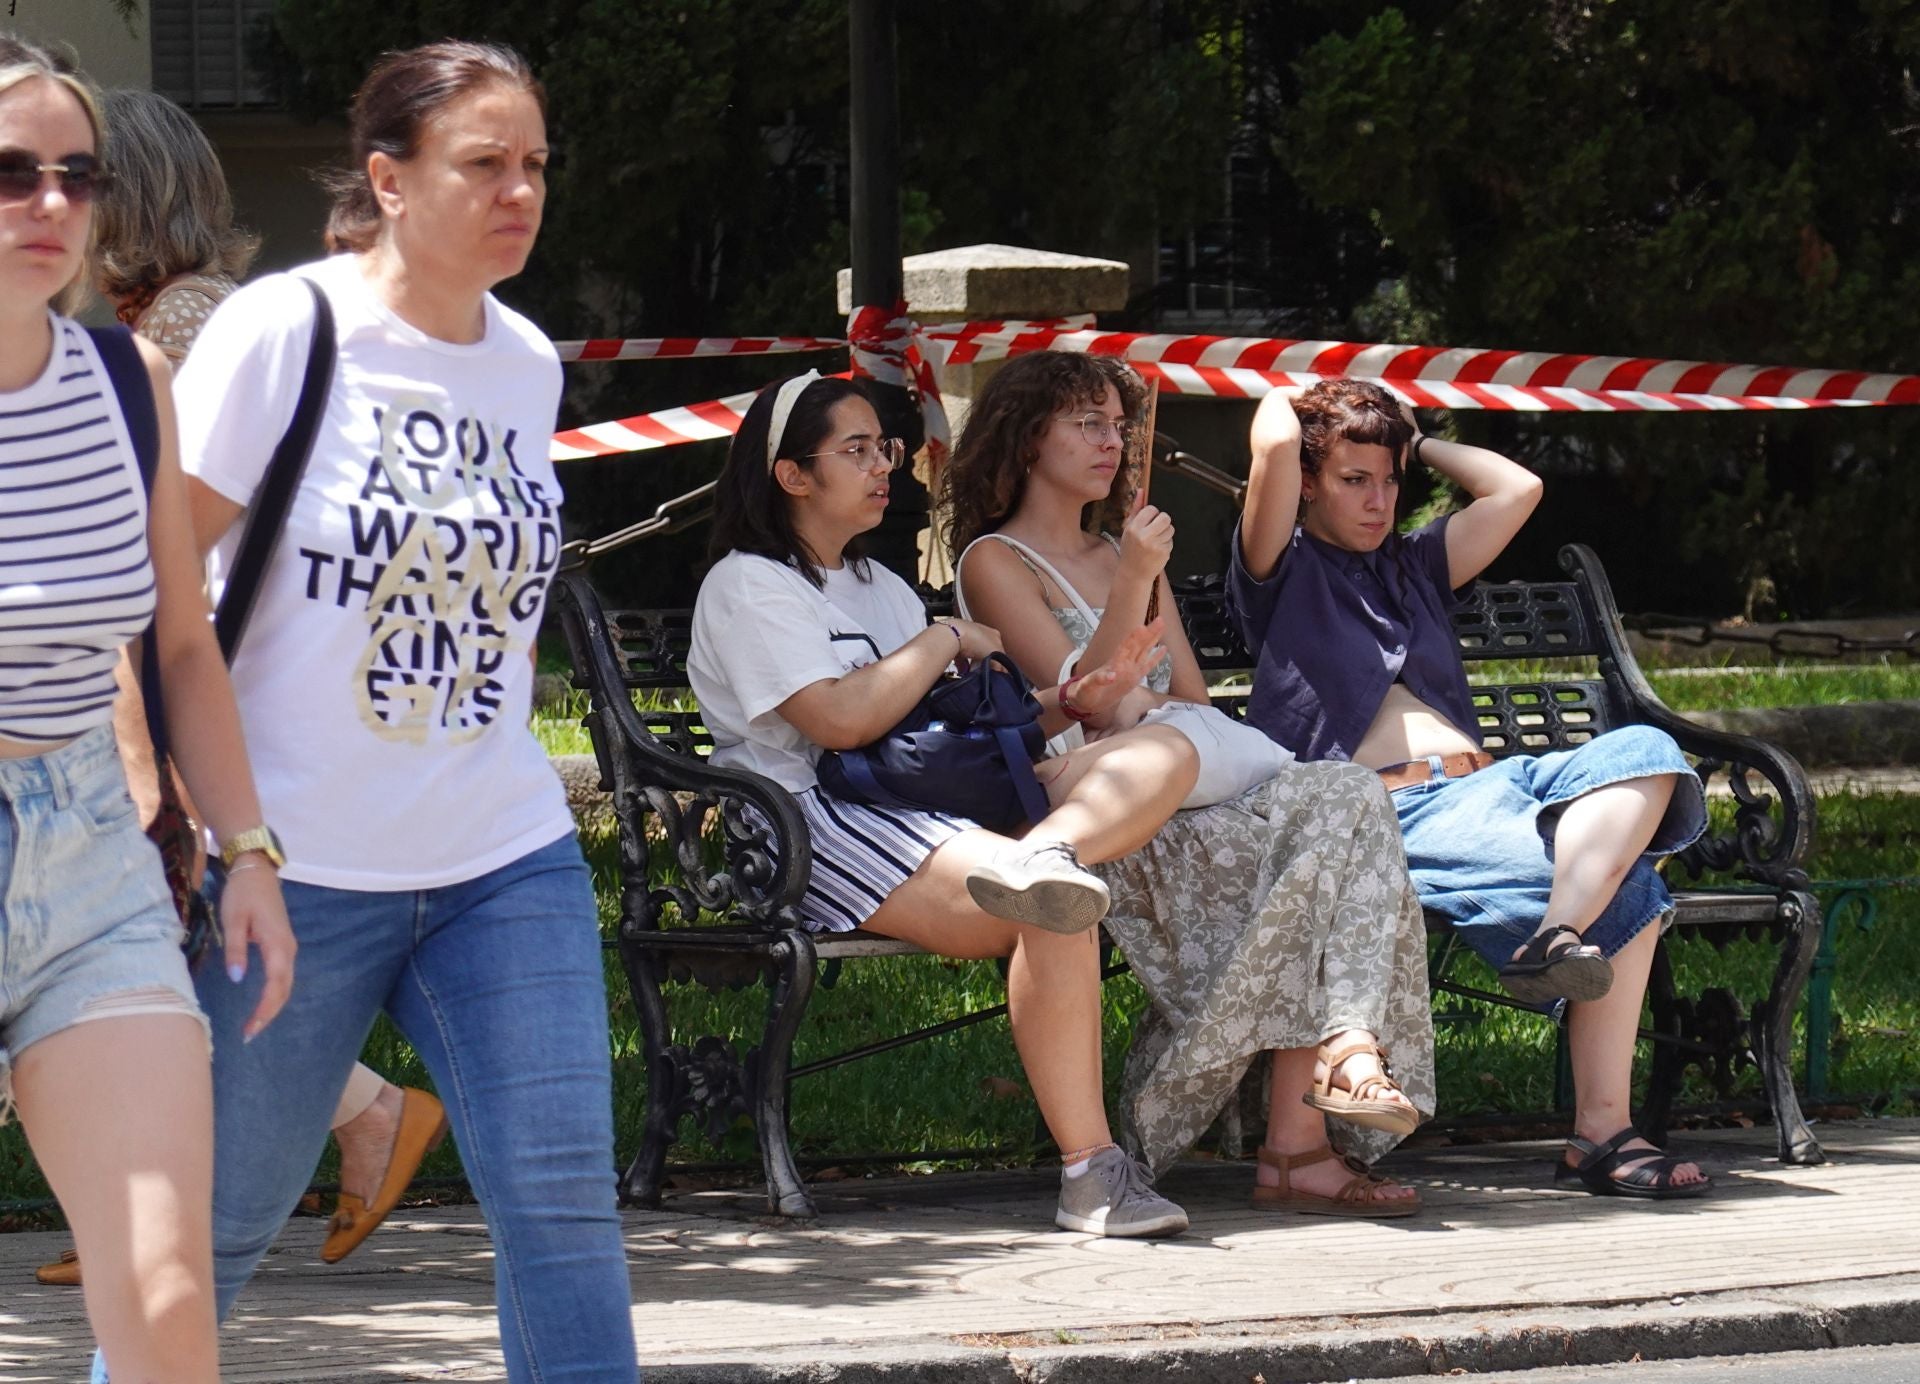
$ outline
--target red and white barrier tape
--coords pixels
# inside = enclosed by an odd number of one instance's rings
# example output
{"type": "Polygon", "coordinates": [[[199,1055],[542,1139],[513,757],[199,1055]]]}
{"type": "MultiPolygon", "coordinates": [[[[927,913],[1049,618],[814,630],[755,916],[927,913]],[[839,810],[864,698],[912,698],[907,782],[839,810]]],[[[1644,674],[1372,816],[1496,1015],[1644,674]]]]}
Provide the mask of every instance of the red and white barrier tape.
{"type": "Polygon", "coordinates": [[[555,462],[588,459],[733,436],[757,392],[752,391],[558,433],[553,438],[550,455],[555,462]]]}
{"type": "Polygon", "coordinates": [[[670,338],[602,339],[556,342],[555,347],[562,362],[582,362],[754,355],[825,351],[846,349],[848,343],[842,339],[814,337],[742,337],[738,338],[670,338]]]}
{"type": "MultiPolygon", "coordinates": [[[[1099,332],[1088,317],[1026,321],[987,321],[919,328],[898,304],[890,309],[859,308],[849,322],[850,343],[814,337],[616,339],[558,344],[565,360],[609,360],[759,354],[852,347],[856,373],[911,388],[919,397],[930,443],[943,458],[951,438],[934,368],[986,362],[1041,349],[1080,351],[1124,358],[1170,393],[1199,397],[1256,398],[1281,385],[1309,385],[1323,378],[1343,376],[1377,380],[1417,407],[1568,412],[1770,411],[1826,407],[1920,404],[1920,376],[1658,359],[1283,339],[1099,332]]],[[[552,454],[556,461],[598,457],[731,436],[754,395],[750,392],[556,434],[552,454]]]]}
{"type": "Polygon", "coordinates": [[[1822,404],[1920,404],[1920,376],[1674,360],[1287,339],[1116,333],[1060,323],[1007,321],[942,325],[921,329],[925,350],[943,366],[983,362],[1040,349],[1070,350],[1121,357],[1136,364],[1160,364],[1166,385],[1183,393],[1239,397],[1265,393],[1280,376],[1296,382],[1336,376],[1367,378],[1412,391],[1454,385],[1471,388],[1448,407],[1527,408],[1537,390],[1566,391],[1569,396],[1616,395],[1613,408],[1662,407],[1657,401],[1687,397],[1744,401],[1734,407],[1803,407],[1822,404]]]}
{"type": "Polygon", "coordinates": [[[889,307],[867,306],[856,308],[849,318],[848,333],[854,377],[863,377],[908,389],[919,402],[929,456],[936,468],[943,463],[951,448],[951,433],[934,370],[921,349],[918,325],[908,316],[905,301],[897,301],[889,307]]]}

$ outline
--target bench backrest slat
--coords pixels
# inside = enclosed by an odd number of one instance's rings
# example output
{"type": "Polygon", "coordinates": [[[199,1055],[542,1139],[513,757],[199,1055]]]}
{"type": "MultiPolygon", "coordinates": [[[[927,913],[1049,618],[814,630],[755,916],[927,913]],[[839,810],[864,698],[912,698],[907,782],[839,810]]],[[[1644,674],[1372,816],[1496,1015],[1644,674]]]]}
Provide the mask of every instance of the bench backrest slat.
{"type": "MultiPolygon", "coordinates": [[[[1578,582],[1477,582],[1454,612],[1454,632],[1468,665],[1495,660],[1530,663],[1592,658],[1602,653],[1597,614],[1578,582]]],[[[1553,680],[1542,670],[1529,668],[1527,681],[1475,685],[1474,698],[1484,747],[1496,756],[1568,749],[1620,724],[1618,692],[1603,681],[1575,673],[1567,680],[1553,680]]],[[[628,689],[684,694],[692,612],[686,610],[610,611],[607,620],[618,644],[628,689]]],[[[1202,670],[1213,679],[1250,674],[1255,663],[1227,615],[1223,581],[1217,576],[1176,582],[1176,602],[1202,670]]],[[[649,727],[658,729],[664,746],[680,753],[706,753],[712,742],[696,711],[644,712],[649,727]]],[[[1240,691],[1216,697],[1216,704],[1238,717],[1245,716],[1246,696],[1240,691]]],[[[952,606],[945,593],[923,592],[931,614],[947,614],[952,606]]]]}

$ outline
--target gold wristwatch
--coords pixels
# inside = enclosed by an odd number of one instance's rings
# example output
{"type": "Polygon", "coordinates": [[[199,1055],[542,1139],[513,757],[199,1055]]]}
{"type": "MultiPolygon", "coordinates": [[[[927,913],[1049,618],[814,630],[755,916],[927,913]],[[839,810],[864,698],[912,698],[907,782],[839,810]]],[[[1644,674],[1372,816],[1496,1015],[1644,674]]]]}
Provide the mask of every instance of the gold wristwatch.
{"type": "Polygon", "coordinates": [[[285,865],[285,856],[280,840],[271,828],[263,824],[237,834],[222,843],[219,857],[223,866],[230,869],[240,855],[251,852],[264,854],[276,869],[285,865]]]}

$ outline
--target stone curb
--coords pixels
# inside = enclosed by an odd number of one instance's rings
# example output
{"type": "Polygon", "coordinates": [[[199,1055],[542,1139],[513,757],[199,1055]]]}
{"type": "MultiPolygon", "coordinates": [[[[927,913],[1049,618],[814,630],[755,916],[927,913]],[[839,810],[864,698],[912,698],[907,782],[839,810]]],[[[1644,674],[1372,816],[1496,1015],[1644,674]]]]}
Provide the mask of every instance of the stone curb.
{"type": "Polygon", "coordinates": [[[645,1371],[650,1384],[1119,1384],[1164,1379],[1189,1384],[1331,1384],[1335,1381],[1475,1374],[1528,1369],[1895,1344],[1920,1340],[1920,1274],[1889,1279],[1856,1280],[1581,1309],[1553,1308],[1324,1321],[1269,1321],[1138,1329],[1138,1334],[1181,1332],[1183,1338],[1056,1346],[984,1346],[936,1345],[848,1349],[831,1360],[796,1356],[652,1365],[645,1371]]]}
{"type": "Polygon", "coordinates": [[[1889,701],[1687,713],[1690,720],[1711,727],[1766,740],[1785,750],[1808,769],[1845,765],[1920,765],[1920,700],[1889,701]]]}

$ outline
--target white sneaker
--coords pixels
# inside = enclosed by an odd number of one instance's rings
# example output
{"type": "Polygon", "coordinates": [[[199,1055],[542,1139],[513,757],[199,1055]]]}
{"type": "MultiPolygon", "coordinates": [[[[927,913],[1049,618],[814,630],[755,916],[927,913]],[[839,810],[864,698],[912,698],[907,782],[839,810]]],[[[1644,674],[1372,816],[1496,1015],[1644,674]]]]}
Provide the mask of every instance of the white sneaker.
{"type": "Polygon", "coordinates": [[[1094,926],[1109,912],[1110,896],[1106,884],[1081,866],[1072,847],[1058,840],[1031,844],[1017,841],[967,873],[966,886],[975,903],[988,914],[1062,934],[1076,934],[1094,926]]]}

